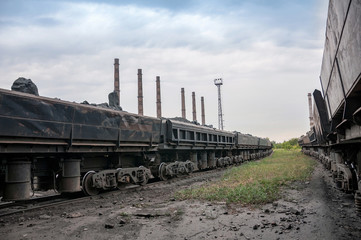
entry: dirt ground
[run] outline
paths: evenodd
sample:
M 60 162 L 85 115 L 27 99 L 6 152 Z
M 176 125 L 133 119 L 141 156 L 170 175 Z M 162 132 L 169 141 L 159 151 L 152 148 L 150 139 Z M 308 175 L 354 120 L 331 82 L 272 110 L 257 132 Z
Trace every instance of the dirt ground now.
M 228 205 L 222 202 L 213 203 L 190 200 L 180 201 L 174 199 L 174 191 L 217 179 L 221 176 L 222 171 L 200 176 L 195 179 L 185 179 L 175 182 L 133 189 L 130 193 L 114 192 L 105 195 L 92 197 L 85 202 L 60 206 L 7 217 L 0 218 L 0 239 L 7 239 L 170 239 L 174 240 L 181 239 L 275 239 L 361 239 L 361 218 L 355 213 L 353 196 L 336 190 L 329 173 L 324 170 L 322 166 L 318 164 L 309 182 L 295 182 L 291 188 L 284 189 L 282 199 L 267 205 L 252 208 L 235 205 Z

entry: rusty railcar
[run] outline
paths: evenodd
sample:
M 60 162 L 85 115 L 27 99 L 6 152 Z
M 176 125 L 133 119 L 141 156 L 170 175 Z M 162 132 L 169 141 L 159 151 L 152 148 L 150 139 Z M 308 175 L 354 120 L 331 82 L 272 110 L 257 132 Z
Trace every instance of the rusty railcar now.
M 325 43 L 320 78 L 322 93 L 316 89 L 313 94 L 314 102 L 313 112 L 314 124 L 306 137 L 301 138 L 299 142 L 304 152 L 321 160 L 327 168 L 331 170 L 338 187 L 346 191 L 355 193 L 356 206 L 361 210 L 361 102 L 361 0 L 348 0 L 342 1 L 330 0 L 329 4 Z

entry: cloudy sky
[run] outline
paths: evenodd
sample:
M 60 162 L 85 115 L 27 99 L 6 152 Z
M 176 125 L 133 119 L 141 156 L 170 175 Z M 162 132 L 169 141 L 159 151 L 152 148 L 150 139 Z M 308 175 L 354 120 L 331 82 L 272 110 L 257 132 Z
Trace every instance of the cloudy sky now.
M 201 121 L 200 97 L 205 96 L 206 122 L 218 127 L 217 89 L 213 82 L 215 78 L 223 78 L 222 97 L 225 130 L 235 130 L 281 142 L 304 134 L 309 128 L 307 94 L 320 87 L 319 80 L 324 41 L 328 0 L 184 0 L 180 1 L 158 0 L 96 0 L 90 1 L 0 0 L 0 88 L 10 89 L 13 81 L 20 77 L 30 78 L 38 87 L 40 95 L 69 101 L 97 103 L 108 102 L 108 94 L 113 90 L 113 68 L 114 58 L 120 58 L 121 105 L 125 111 L 137 113 L 137 69 L 143 69 L 144 115 L 156 116 L 156 99 L 155 80 L 158 75 L 161 80 L 162 112 L 164 117 L 181 116 L 181 88 L 185 87 L 186 97 L 187 118 L 192 120 L 191 95 L 194 90 L 197 100 L 197 120 Z

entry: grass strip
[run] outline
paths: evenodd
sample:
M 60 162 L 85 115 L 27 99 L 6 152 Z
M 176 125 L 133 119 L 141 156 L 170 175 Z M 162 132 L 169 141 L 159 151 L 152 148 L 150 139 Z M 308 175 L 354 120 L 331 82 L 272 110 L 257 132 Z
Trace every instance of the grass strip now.
M 241 166 L 230 168 L 219 181 L 212 183 L 207 183 L 201 186 L 187 189 L 176 192 L 175 197 L 180 200 L 189 199 L 199 199 L 211 201 L 224 201 L 228 203 L 237 203 L 254 205 L 267 203 L 279 199 L 280 195 L 280 187 L 288 184 L 291 182 L 301 180 L 307 180 L 312 172 L 316 163 L 315 161 L 301 153 L 300 150 L 292 150 L 276 149 L 272 155 L 262 160 L 242 164 Z

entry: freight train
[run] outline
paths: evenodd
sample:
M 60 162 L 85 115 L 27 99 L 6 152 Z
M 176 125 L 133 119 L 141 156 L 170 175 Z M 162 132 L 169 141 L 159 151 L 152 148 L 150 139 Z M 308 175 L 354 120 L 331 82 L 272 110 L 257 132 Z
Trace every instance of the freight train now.
M 3 200 L 21 200 L 30 198 L 31 192 L 37 190 L 55 189 L 59 192 L 64 193 L 83 191 L 88 195 L 97 195 L 99 191 L 116 188 L 128 183 L 143 185 L 150 179 L 155 177 L 164 180 L 183 174 L 189 174 L 194 171 L 226 166 L 264 157 L 272 153 L 272 145 L 269 140 L 235 132 L 224 131 L 186 121 L 182 119 L 155 118 L 112 109 L 49 98 L 23 92 L 0 89 L 0 177 L 1 195 Z
M 334 180 L 339 188 L 347 192 L 355 193 L 355 204 L 358 210 L 361 211 L 361 79 L 361 0 L 330 0 L 329 4 L 325 44 L 321 69 L 320 80 L 322 91 L 316 90 L 313 93 L 314 104 L 311 118 L 311 130 L 305 135 L 300 137 L 299 142 L 304 153 L 319 159 L 332 173 Z

